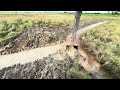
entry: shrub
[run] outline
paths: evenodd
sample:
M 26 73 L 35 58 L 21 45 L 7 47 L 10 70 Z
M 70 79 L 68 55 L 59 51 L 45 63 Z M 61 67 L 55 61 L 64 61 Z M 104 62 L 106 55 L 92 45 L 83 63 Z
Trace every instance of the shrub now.
M 73 64 L 68 70 L 66 73 L 66 77 L 69 79 L 92 79 L 92 75 L 91 77 L 90 73 L 86 72 L 83 68 L 83 67 L 79 65 L 81 64 Z

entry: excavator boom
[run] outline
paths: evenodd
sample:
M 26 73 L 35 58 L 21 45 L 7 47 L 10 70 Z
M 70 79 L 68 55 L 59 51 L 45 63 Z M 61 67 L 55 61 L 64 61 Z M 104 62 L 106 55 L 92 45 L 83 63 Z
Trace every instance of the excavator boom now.
M 76 36 L 78 29 L 80 21 L 80 16 L 81 18 L 82 11 L 76 11 L 75 16 L 75 22 L 72 34 L 73 39 L 72 37 L 72 41 L 74 45 L 76 37 Z
M 75 20 L 74 24 L 75 22 L 72 33 L 68 36 L 66 40 L 67 44 L 67 46 L 78 46 L 78 43 L 76 42 L 80 41 L 78 39 L 77 33 L 80 22 L 80 18 L 82 13 L 82 11 L 76 11 L 75 14 Z

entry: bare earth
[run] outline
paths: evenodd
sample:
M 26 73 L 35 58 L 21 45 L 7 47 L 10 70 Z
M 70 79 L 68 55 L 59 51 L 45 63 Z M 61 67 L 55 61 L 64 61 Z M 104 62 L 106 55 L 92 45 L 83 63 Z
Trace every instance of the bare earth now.
M 21 52 L 8 55 L 6 55 L 0 56 L 0 69 L 2 69 L 2 68 L 10 66 L 18 63 L 23 64 L 30 62 L 32 62 L 38 59 L 42 59 L 43 57 L 47 57 L 48 55 L 56 53 L 60 48 L 61 50 L 62 45 L 53 45 L 55 46 L 51 46 L 39 48 L 34 49 Z
M 64 44 L 55 45 L 46 47 L 38 48 L 34 49 L 21 52 L 8 55 L 6 55 L 0 56 L 0 69 L 2 69 L 2 68 L 10 66 L 16 64 L 21 63 L 19 64 L 24 64 L 30 62 L 32 62 L 38 59 L 42 59 L 43 57 L 47 57 L 48 55 L 53 54 L 62 49 L 66 43 L 62 43 Z M 86 69 L 90 68 L 87 66 L 89 66 L 87 61 L 89 61 L 92 63 L 89 65 L 92 65 L 92 68 L 89 69 L 91 69 L 90 72 L 93 73 L 94 77 L 97 78 L 103 78 L 105 77 L 101 75 L 103 74 L 99 74 L 101 73 L 99 70 L 100 65 L 99 64 L 96 66 L 94 66 L 98 63 L 97 62 L 93 60 L 93 56 L 89 56 L 89 54 L 81 48 L 80 51 L 81 49 L 80 53 L 85 59 L 86 57 L 86 61 L 85 62 L 81 61 L 83 62 L 80 61 L 81 65 Z M 104 22 L 99 22 L 101 23 L 93 24 L 93 25 L 82 29 L 81 33 L 82 35 L 83 31 L 89 30 L 90 29 L 94 27 L 103 23 L 106 23 Z M 59 60 L 61 59 L 62 61 L 62 57 L 56 56 L 55 58 Z M 71 53 L 69 53 L 67 54 L 71 56 Z M 72 55 L 74 56 L 73 53 Z M 74 51 L 73 52 L 74 54 Z M 91 60 L 88 60 L 89 59 Z M 97 68 L 99 69 L 96 69 Z

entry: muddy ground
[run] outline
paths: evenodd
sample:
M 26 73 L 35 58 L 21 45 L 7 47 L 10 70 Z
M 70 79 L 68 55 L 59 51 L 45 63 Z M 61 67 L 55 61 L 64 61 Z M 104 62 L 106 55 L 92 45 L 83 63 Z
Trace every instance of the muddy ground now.
M 68 34 L 71 34 L 69 33 L 73 30 L 70 30 L 70 28 L 63 26 L 54 26 L 47 24 L 43 24 L 45 25 L 36 26 L 35 28 L 28 31 L 26 31 L 19 36 L 15 37 L 14 38 L 1 43 L 0 42 L 0 47 L 4 49 L 1 49 L 0 51 L 0 55 L 10 54 L 12 53 L 16 53 L 21 51 L 30 49 L 44 46 L 47 44 L 47 45 L 51 45 L 52 43 L 56 43 L 55 44 L 64 42 Z M 84 20 L 80 22 L 80 28 L 83 28 L 84 27 L 92 24 L 95 23 L 102 21 L 102 18 L 101 20 L 99 19 L 91 19 L 87 20 Z
M 67 56 L 63 59 L 65 60 L 58 60 L 55 58 L 52 57 L 57 55 L 55 54 L 54 54 L 39 60 L 34 61 L 36 62 L 31 62 L 23 65 L 19 64 L 4 68 L 1 70 L 0 71 L 0 78 L 3 79 L 89 79 L 93 78 L 91 75 L 91 74 L 84 70 L 82 66 L 76 65 L 72 65 L 76 63 L 75 58 L 71 58 Z M 7 47 L 2 51 L 1 52 L 2 55 L 7 54 L 9 54 L 22 51 L 23 50 L 25 50 L 39 47 L 43 46 L 47 44 L 55 43 L 59 42 L 60 43 L 64 42 L 68 34 L 70 34 L 70 30 L 68 28 L 59 26 L 53 26 L 45 24 L 46 25 L 41 26 L 25 32 L 21 35 L 20 36 L 13 39 L 0 44 L 0 47 L 5 46 Z M 101 20 L 86 20 L 81 22 L 81 28 L 101 21 Z M 80 56 L 79 59 L 83 60 L 85 59 Z
M 1 70 L 0 71 L 0 79 L 91 79 L 92 77 L 92 75 L 86 71 L 85 71 L 83 67 L 77 64 L 75 64 L 76 60 L 76 58 L 73 59 L 68 56 L 64 57 L 64 59 L 60 60 L 59 60 L 56 58 L 55 57 L 62 54 L 58 53 L 57 53 L 55 54 L 49 55 L 48 57 L 44 57 L 43 59 L 36 60 L 36 61 L 24 64 L 18 64 L 8 67 L 4 68 Z M 80 58 L 81 60 L 84 58 Z
M 31 62 L 24 65 L 19 64 L 11 66 L 12 67 L 3 68 L 5 69 L 0 70 L 0 78 L 3 79 L 62 79 L 66 78 L 66 74 L 65 74 L 67 70 L 71 64 L 68 59 L 61 61 L 54 60 L 53 58 L 49 56 L 50 57 L 46 57 L 40 60 L 36 60 L 35 62 Z

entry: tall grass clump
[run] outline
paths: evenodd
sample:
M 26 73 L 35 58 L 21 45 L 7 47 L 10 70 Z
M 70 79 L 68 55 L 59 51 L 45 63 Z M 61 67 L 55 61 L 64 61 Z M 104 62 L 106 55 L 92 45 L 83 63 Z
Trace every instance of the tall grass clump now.
M 99 62 L 101 63 L 103 68 L 109 71 L 113 77 L 118 78 L 120 78 L 120 20 L 115 20 L 108 23 L 109 24 L 101 25 L 91 30 L 87 31 L 83 34 L 82 40 L 83 44 L 87 50 L 88 50 L 93 53 L 98 61 Z

